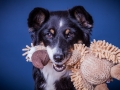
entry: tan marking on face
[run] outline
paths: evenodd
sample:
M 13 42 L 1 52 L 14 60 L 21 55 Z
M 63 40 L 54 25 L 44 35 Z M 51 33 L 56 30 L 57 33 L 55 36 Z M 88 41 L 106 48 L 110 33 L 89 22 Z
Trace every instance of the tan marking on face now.
M 78 44 L 82 44 L 83 43 L 80 39 L 78 42 Z
M 68 28 L 65 32 L 66 36 L 70 31 Z
M 39 45 L 44 46 L 44 43 L 42 42 L 39 43 L 41 44 Z
M 55 33 L 54 29 L 50 29 L 50 31 L 53 35 Z

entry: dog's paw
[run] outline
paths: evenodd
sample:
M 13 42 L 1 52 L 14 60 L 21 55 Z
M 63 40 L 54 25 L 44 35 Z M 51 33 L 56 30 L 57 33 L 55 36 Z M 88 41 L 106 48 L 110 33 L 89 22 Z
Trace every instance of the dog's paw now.
M 31 60 L 32 54 L 36 51 L 36 47 L 32 44 L 34 43 L 31 43 L 31 47 L 27 45 L 25 46 L 27 47 L 21 50 L 26 52 L 21 55 L 24 56 L 26 55 L 26 61 L 29 62 L 27 61 L 32 62 L 32 58 Z

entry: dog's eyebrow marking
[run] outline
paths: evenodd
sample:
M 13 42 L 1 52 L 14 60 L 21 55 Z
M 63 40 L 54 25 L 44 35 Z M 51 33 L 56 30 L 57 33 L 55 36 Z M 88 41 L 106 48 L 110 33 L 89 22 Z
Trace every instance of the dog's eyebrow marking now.
M 50 29 L 50 31 L 53 35 L 55 33 L 54 29 Z
M 80 40 L 78 40 L 78 44 L 82 44 L 84 43 Z
M 68 28 L 65 32 L 66 36 L 70 31 Z

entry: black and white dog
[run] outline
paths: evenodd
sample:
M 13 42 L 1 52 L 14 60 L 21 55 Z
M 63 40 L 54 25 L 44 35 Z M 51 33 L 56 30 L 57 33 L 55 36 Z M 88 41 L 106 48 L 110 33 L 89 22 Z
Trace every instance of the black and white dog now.
M 34 45 L 38 45 L 42 42 L 43 42 L 47 49 L 47 51 L 51 61 L 42 69 L 39 69 L 35 67 L 33 67 L 33 76 L 35 83 L 35 90 L 75 90 L 75 89 L 72 82 L 71 81 L 69 75 L 70 72 L 65 63 L 69 58 L 71 54 L 71 50 L 70 50 L 73 46 L 73 44 L 78 43 L 83 43 L 87 46 L 89 46 L 90 42 L 90 37 L 91 31 L 93 24 L 93 20 L 90 14 L 81 6 L 77 6 L 65 11 L 54 11 L 50 12 L 47 10 L 43 8 L 38 7 L 33 9 L 30 13 L 28 19 L 28 26 L 31 33 L 31 37 Z

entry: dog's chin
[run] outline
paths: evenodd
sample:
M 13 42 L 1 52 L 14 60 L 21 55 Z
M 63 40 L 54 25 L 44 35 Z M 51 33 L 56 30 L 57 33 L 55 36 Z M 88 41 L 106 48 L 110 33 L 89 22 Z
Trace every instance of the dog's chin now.
M 57 72 L 61 72 L 66 69 L 66 65 L 64 64 L 54 64 L 53 62 L 53 67 Z

